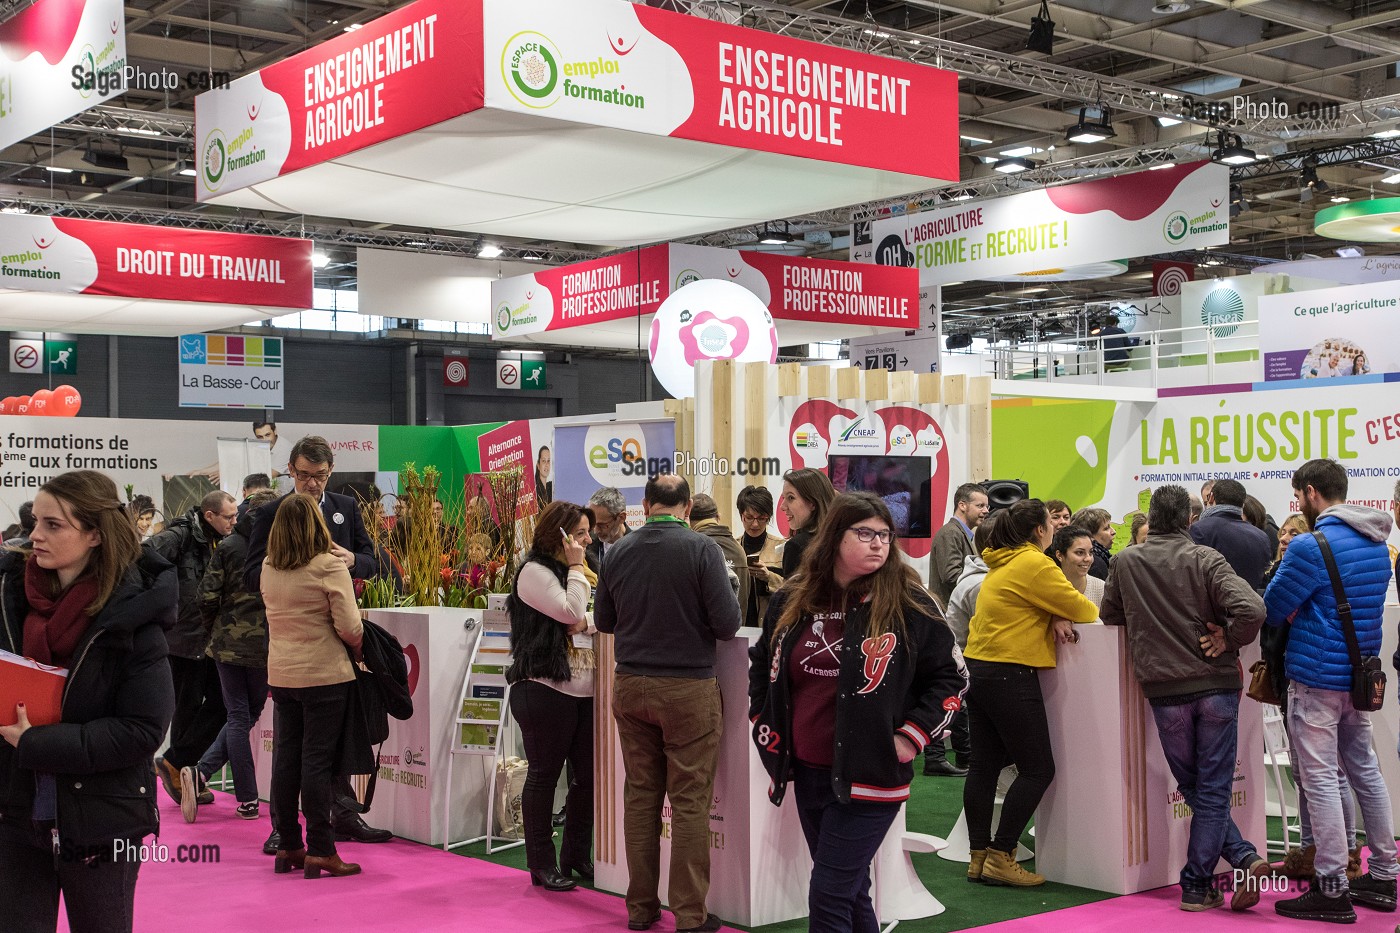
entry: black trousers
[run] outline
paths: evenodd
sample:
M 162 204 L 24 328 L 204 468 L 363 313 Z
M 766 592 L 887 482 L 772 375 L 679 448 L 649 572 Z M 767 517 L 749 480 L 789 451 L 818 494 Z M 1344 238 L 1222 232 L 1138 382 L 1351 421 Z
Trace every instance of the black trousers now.
M 953 716 L 950 728 L 950 744 L 954 752 L 966 759 L 971 756 L 971 744 L 969 720 L 969 716 L 966 705 Z M 924 752 L 926 757 L 946 757 L 945 740 L 940 736 L 935 736 L 926 746 Z
M 7 933 L 54 933 L 58 922 L 59 895 L 61 891 L 71 933 L 130 933 L 133 929 L 134 895 L 140 861 L 114 860 L 114 845 L 110 843 L 87 852 L 76 852 L 66 849 L 55 857 L 48 825 L 38 826 L 27 818 L 17 819 L 0 818 L 0 910 L 4 910 L 0 926 Z
M 312 856 L 329 856 L 337 854 L 331 819 L 336 747 L 341 737 L 353 682 L 305 688 L 272 687 L 274 705 L 274 733 L 271 805 L 274 827 L 280 835 L 283 850 L 294 851 L 305 847 Z M 298 797 L 306 820 L 306 840 L 303 846 L 302 826 L 298 818 Z
M 966 659 L 970 677 L 969 706 L 972 752 L 971 767 L 964 786 L 964 806 L 967 818 L 970 847 L 974 850 L 992 847 L 1012 854 L 1056 772 L 1048 729 L 1048 723 L 1037 670 L 1028 666 Z M 993 838 L 991 825 L 998 775 L 1009 764 L 1016 764 L 1018 773 L 1005 798 L 998 827 Z
M 519 726 L 529 765 L 522 795 L 522 805 L 527 864 L 532 871 L 556 867 L 552 838 L 552 816 L 554 793 L 566 759 L 572 768 L 567 796 L 560 864 L 577 866 L 590 861 L 594 810 L 593 785 L 594 698 L 571 696 L 536 681 L 524 681 L 511 686 L 510 710 Z
M 227 714 L 222 698 L 222 685 L 213 658 L 188 659 L 170 655 L 168 659 L 175 689 L 175 709 L 171 725 L 170 744 L 163 757 L 176 768 L 194 766 L 217 739 L 227 720 Z

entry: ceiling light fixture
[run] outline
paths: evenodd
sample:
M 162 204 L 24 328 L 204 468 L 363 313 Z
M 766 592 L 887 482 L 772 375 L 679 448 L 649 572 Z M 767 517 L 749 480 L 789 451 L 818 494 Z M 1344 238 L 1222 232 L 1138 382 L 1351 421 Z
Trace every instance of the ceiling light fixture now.
M 1364 256 L 1365 252 L 1363 248 L 1356 246 L 1349 245 L 1340 247 L 1335 250 L 1337 256 L 1343 258 L 1359 258 Z
M 1026 46 L 1027 51 L 1037 52 L 1047 55 L 1053 54 L 1054 33 L 1055 23 L 1051 20 L 1047 0 L 1041 0 L 1039 11 L 1031 20 Z
M 1400 172 L 1396 172 L 1380 179 L 1381 183 L 1392 184 L 1400 183 Z
M 1078 121 L 1066 130 L 1065 137 L 1068 142 L 1085 144 L 1102 142 L 1117 135 L 1111 126 L 1108 108 L 1101 104 L 1099 105 L 1100 117 L 1098 121 L 1086 121 L 1086 113 L 1087 107 L 1080 107 Z
M 1217 141 L 1218 145 L 1211 157 L 1213 161 L 1229 165 L 1247 165 L 1258 161 L 1258 156 L 1253 150 L 1243 147 L 1240 137 L 1235 134 L 1230 134 L 1221 130 L 1218 134 Z
M 343 31 L 346 32 L 352 32 L 361 29 L 363 24 L 355 23 L 356 24 L 351 24 L 345 27 Z
M 1330 190 L 1330 185 L 1318 177 L 1317 164 L 1315 157 L 1310 156 L 1305 158 L 1302 164 L 1302 184 L 1320 194 L 1327 194 Z
M 182 176 L 192 177 L 196 177 L 198 173 L 192 168 L 185 167 L 177 173 Z
M 314 251 L 312 258 L 313 268 L 322 269 L 328 266 L 331 261 L 330 257 L 327 253 L 320 251 Z
M 960 134 L 960 139 L 974 144 L 987 145 L 991 144 L 992 140 L 966 134 Z
M 1006 158 L 1020 158 L 1044 152 L 1041 148 L 1027 145 L 1004 150 L 1000 151 L 999 155 Z
M 120 171 L 124 172 L 129 170 L 127 159 L 119 153 L 111 153 L 98 150 L 88 149 L 81 158 L 85 162 L 97 168 L 112 171 Z
M 481 259 L 495 259 L 503 255 L 504 250 L 498 245 L 491 243 L 483 243 L 476 256 Z
M 993 169 L 998 172 L 1006 174 L 1014 174 L 1029 170 L 1035 167 L 1035 163 L 1025 158 L 1009 158 L 996 161 L 993 165 Z
M 15 205 L 13 206 L 8 206 L 0 209 L 0 213 L 9 214 L 26 214 L 30 213 L 29 209 L 22 205 Z
M 1329 200 L 1333 203 L 1341 203 L 1350 201 L 1349 197 L 1345 196 L 1337 195 L 1339 196 L 1334 196 Z
M 1159 126 L 1164 128 L 1179 125 L 1184 121 L 1174 117 L 1162 115 L 1157 115 L 1155 119 Z
M 73 173 L 73 169 L 57 166 L 46 166 L 47 172 L 58 174 L 69 174 Z

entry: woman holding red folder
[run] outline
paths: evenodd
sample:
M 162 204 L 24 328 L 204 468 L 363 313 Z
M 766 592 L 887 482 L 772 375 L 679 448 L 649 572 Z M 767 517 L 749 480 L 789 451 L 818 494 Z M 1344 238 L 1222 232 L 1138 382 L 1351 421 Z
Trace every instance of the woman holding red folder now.
M 32 549 L 0 554 L 0 645 L 3 649 L 69 670 L 58 723 L 32 726 L 23 705 L 6 713 L 17 722 L 0 728 L 0 892 L 6 933 L 50 933 L 56 929 L 60 891 L 72 933 L 129 933 L 132 929 L 138 843 L 158 830 L 152 758 L 168 727 L 175 704 L 163 630 L 175 621 L 177 585 L 174 568 L 160 556 L 142 552 L 136 529 L 110 478 L 89 470 L 58 475 L 35 495 Z

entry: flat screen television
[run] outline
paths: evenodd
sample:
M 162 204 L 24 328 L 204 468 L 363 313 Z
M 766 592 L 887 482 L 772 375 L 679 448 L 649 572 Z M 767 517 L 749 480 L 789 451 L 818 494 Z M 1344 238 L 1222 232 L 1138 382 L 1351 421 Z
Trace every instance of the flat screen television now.
M 830 455 L 828 463 L 828 476 L 837 492 L 869 492 L 881 497 L 889 508 L 895 524 L 894 532 L 903 538 L 930 538 L 932 534 L 930 491 L 932 463 L 928 456 L 878 456 Z

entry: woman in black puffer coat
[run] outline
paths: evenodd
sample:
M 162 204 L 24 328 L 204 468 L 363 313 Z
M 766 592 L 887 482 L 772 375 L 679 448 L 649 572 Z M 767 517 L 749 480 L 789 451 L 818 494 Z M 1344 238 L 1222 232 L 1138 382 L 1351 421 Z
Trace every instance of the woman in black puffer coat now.
M 129 933 L 133 928 L 134 891 L 139 865 L 134 849 L 159 828 L 152 759 L 169 725 L 175 704 L 164 631 L 175 622 L 178 586 L 174 567 L 158 555 L 141 551 L 136 530 L 109 477 L 89 470 L 57 475 L 35 495 L 32 550 L 0 555 L 0 649 L 68 670 L 57 723 L 32 725 L 24 708 L 0 710 L 0 745 L 0 897 L 8 933 L 50 933 L 56 929 L 60 890 L 72 933 Z

